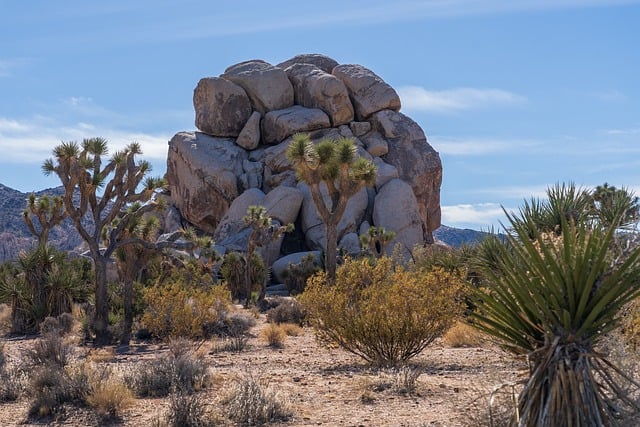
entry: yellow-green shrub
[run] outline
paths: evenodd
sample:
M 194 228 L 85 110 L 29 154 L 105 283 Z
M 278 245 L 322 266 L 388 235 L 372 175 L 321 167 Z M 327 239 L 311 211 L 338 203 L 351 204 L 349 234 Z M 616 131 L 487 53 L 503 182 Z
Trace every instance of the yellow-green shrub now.
M 464 284 L 459 276 L 437 268 L 427 272 L 421 271 L 409 272 L 400 267 L 393 267 L 391 259 L 384 257 L 371 264 L 369 259 L 348 260 L 338 269 L 336 283 L 332 286 L 326 285 L 326 276 L 323 272 L 312 277 L 300 299 L 303 305 L 308 311 L 311 323 L 320 339 L 336 343 L 348 351 L 361 357 L 371 363 L 381 365 L 393 365 L 407 360 L 417 355 L 436 338 L 446 331 L 461 312 L 460 294 Z
M 185 286 L 181 283 L 177 282 L 161 286 L 154 286 L 144 290 L 144 297 L 146 308 L 142 318 L 143 325 L 157 338 L 163 339 L 174 337 L 202 338 L 204 334 L 204 326 L 219 321 L 227 311 L 231 301 L 229 292 L 224 286 L 216 286 L 197 288 Z

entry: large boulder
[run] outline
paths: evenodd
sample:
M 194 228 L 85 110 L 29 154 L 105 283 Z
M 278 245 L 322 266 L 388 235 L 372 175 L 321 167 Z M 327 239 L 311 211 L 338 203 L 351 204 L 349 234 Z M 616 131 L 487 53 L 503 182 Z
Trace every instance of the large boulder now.
M 284 186 L 280 186 L 275 188 L 267 194 L 262 203 L 265 208 L 267 215 L 283 224 L 294 223 L 299 213 L 303 198 L 303 192 L 296 188 Z
M 238 233 L 248 227 L 243 219 L 246 215 L 250 206 L 263 205 L 263 201 L 266 196 L 260 189 L 253 188 L 245 191 L 233 201 L 229 208 L 219 223 L 214 234 L 214 241 L 219 243 L 230 236 Z
M 279 143 L 288 137 L 299 132 L 305 132 L 330 127 L 330 120 L 326 113 L 319 109 L 315 108 L 307 108 L 297 105 L 285 109 L 272 111 L 266 114 L 262 122 L 262 131 L 263 141 L 268 144 L 275 144 Z
M 418 124 L 404 114 L 389 110 L 384 110 L 370 116 L 373 125 L 388 141 L 388 152 L 384 157 L 385 162 L 397 167 L 399 178 L 410 184 L 416 197 L 420 211 L 420 215 L 425 226 L 425 240 L 429 243 L 433 243 L 432 233 L 441 225 L 440 190 L 442 179 L 442 165 L 439 155 L 428 142 L 424 133 Z
M 171 195 L 172 204 L 177 207 L 183 218 L 202 230 L 210 233 L 214 232 L 220 220 L 226 212 L 233 201 L 238 195 L 237 177 L 243 173 L 243 161 L 247 159 L 246 151 L 234 144 L 233 140 L 212 137 L 199 132 L 179 132 L 169 142 L 166 177 Z
M 269 111 L 287 108 L 293 105 L 293 88 L 284 70 L 261 60 L 253 60 L 240 63 L 227 68 L 222 76 L 223 78 L 231 81 L 242 87 L 246 92 L 254 109 L 264 115 Z
M 322 255 L 321 251 L 306 251 L 304 252 L 298 252 L 286 255 L 274 262 L 272 266 L 272 273 L 274 277 L 278 283 L 283 283 L 285 280 L 285 275 L 284 271 L 288 268 L 290 264 L 299 264 L 305 256 L 312 255 L 314 259 L 314 263 L 319 266 L 321 266 L 323 262 L 322 259 Z
M 310 108 L 318 108 L 325 112 L 330 118 L 332 126 L 336 127 L 351 122 L 354 117 L 354 112 L 347 89 L 343 82 L 339 79 L 331 74 L 326 72 L 311 64 L 294 64 L 285 70 L 294 88 L 294 100 L 296 104 Z
M 338 65 L 337 61 L 331 58 L 324 55 L 318 54 L 302 54 L 296 56 L 277 65 L 277 67 L 284 69 L 296 64 L 310 64 L 315 66 L 321 70 L 325 72 L 330 74 L 334 67 Z
M 305 235 L 305 241 L 309 248 L 326 250 L 326 227 L 317 209 L 312 197 L 310 187 L 301 181 L 296 187 L 302 191 L 304 197 L 300 214 L 301 224 L 302 230 Z M 352 232 L 356 232 L 365 215 L 368 204 L 368 198 L 366 186 L 349 199 L 343 216 L 338 224 L 337 230 L 339 240 L 345 233 Z M 330 198 L 325 185 L 321 184 L 321 190 L 325 203 L 329 204 Z
M 200 80 L 194 90 L 193 101 L 195 112 L 195 124 L 198 129 L 213 136 L 224 137 L 233 137 L 238 136 L 252 113 L 251 103 L 245 91 L 239 86 L 230 81 L 216 77 L 208 77 Z
M 424 244 L 423 233 L 423 226 L 416 198 L 410 186 L 405 182 L 399 179 L 393 179 L 383 186 L 375 198 L 373 213 L 373 224 L 377 227 L 383 227 L 387 230 L 395 232 L 395 237 L 385 248 L 387 255 L 391 255 L 395 246 L 399 243 L 403 255 L 407 260 L 415 244 Z
M 336 66 L 331 73 L 342 80 L 347 88 L 355 110 L 355 117 L 360 121 L 368 119 L 374 113 L 386 109 L 398 111 L 401 105 L 399 96 L 394 89 L 372 71 L 361 65 L 353 64 L 343 64 Z
M 253 150 L 257 148 L 260 142 L 260 136 L 261 138 L 260 130 L 261 116 L 259 112 L 255 111 L 250 116 L 236 139 L 236 144 L 245 149 L 246 150 Z

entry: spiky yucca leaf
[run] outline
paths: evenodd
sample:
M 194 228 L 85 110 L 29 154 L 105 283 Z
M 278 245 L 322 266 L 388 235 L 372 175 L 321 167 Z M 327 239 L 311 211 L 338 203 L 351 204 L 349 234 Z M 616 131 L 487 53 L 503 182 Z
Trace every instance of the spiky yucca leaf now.
M 479 265 L 490 285 L 487 291 L 477 293 L 479 310 L 472 314 L 476 326 L 498 339 L 508 349 L 519 354 L 526 354 L 530 363 L 530 375 L 519 398 L 520 426 L 586 425 L 590 426 L 615 425 L 619 410 L 615 406 L 614 398 L 627 403 L 632 403 L 612 379 L 616 368 L 602 355 L 594 349 L 603 335 L 617 326 L 621 307 L 640 295 L 640 247 L 633 250 L 620 260 L 611 253 L 616 237 L 616 228 L 587 221 L 575 222 L 572 216 L 559 218 L 562 232 L 540 230 L 535 219 L 524 211 L 522 218 L 506 213 L 512 228 L 505 248 L 501 249 L 498 256 L 490 250 L 480 250 L 481 257 Z

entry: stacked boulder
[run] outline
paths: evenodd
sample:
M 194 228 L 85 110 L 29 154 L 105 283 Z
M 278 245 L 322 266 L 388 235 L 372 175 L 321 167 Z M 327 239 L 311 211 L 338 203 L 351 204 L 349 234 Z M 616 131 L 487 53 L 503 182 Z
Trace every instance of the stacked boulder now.
M 195 123 L 200 132 L 179 132 L 169 142 L 167 177 L 172 203 L 184 219 L 199 229 L 212 234 L 222 250 L 243 250 L 248 234 L 242 219 L 250 205 L 263 205 L 276 223 L 296 223 L 298 240 L 304 242 L 295 249 L 322 250 L 326 244 L 326 232 L 306 184 L 297 181 L 295 172 L 284 154 L 294 134 L 305 132 L 316 142 L 324 138 L 353 137 L 360 155 L 373 161 L 377 167 L 377 177 L 374 188 L 364 189 L 351 198 L 339 228 L 340 245 L 350 253 L 359 251 L 358 236 L 370 226 L 383 227 L 397 234 L 388 247 L 389 252 L 398 242 L 407 252 L 416 244 L 433 243 L 432 232 L 440 226 L 440 191 L 442 168 L 438 153 L 431 147 L 418 124 L 400 112 L 400 99 L 395 90 L 372 71 L 360 65 L 341 64 L 323 55 L 308 54 L 297 56 L 275 66 L 257 59 L 230 66 L 221 76 L 201 78 L 194 91 Z M 281 239 L 266 250 L 270 263 L 293 251 Z

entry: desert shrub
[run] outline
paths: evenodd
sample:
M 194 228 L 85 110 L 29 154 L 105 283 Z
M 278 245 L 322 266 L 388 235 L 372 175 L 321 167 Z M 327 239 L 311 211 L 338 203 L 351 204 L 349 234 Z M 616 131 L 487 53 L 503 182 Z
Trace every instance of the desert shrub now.
M 323 268 L 318 263 L 316 257 L 312 254 L 308 254 L 301 258 L 300 263 L 290 263 L 286 269 L 282 273 L 285 284 L 291 295 L 295 295 L 303 292 L 305 288 L 308 279 Z
M 163 424 L 169 427 L 202 427 L 213 426 L 214 424 L 207 410 L 205 401 L 199 396 L 194 394 L 190 395 L 185 393 L 173 393 L 170 397 L 166 423 Z
M 270 347 L 275 348 L 283 348 L 286 335 L 284 329 L 279 325 L 273 324 L 269 324 L 262 330 L 261 335 L 263 339 Z
M 222 352 L 232 352 L 239 353 L 247 349 L 249 337 L 245 335 L 240 335 L 238 336 L 230 337 L 226 337 L 219 341 L 214 344 L 212 351 L 217 353 Z
M 172 373 L 173 367 L 169 358 L 165 357 L 158 357 L 150 362 L 141 362 L 134 366 L 132 370 L 125 376 L 125 382 L 132 390 L 137 397 L 161 397 L 168 396 L 171 391 L 173 382 L 173 377 Z
M 24 388 L 24 373 L 22 370 L 14 368 L 10 370 L 8 363 L 8 358 L 5 352 L 5 344 L 0 341 L 0 402 L 16 401 L 22 393 Z
M 123 410 L 130 406 L 133 402 L 133 395 L 131 389 L 123 382 L 117 378 L 108 370 L 104 370 L 101 375 L 96 375 L 92 382 L 91 389 L 86 398 L 87 403 L 101 418 L 117 418 L 121 416 Z
M 237 337 L 246 335 L 251 328 L 256 325 L 256 318 L 237 312 L 226 312 L 216 322 L 205 325 L 205 337 L 209 338 L 213 336 L 224 337 Z
M 11 311 L 10 307 L 6 304 L 0 302 L 0 336 L 6 333 L 10 330 L 11 326 Z
M 292 412 L 289 402 L 272 388 L 267 382 L 248 373 L 237 378 L 226 396 L 222 399 L 222 403 L 226 410 L 232 420 L 241 425 L 260 425 L 275 421 L 286 420 L 292 416 Z
M 392 373 L 393 377 L 393 389 L 396 393 L 412 395 L 417 392 L 418 379 L 422 372 L 419 368 L 408 365 L 403 365 L 394 369 Z
M 296 299 L 290 298 L 283 298 L 279 297 L 275 299 L 277 305 L 267 311 L 266 315 L 269 322 L 278 324 L 285 323 L 291 323 L 301 325 L 303 325 L 306 317 L 301 304 Z
M 7 359 L 5 348 L 5 344 L 4 342 L 0 342 L 0 371 L 4 371 L 6 369 Z
M 89 376 L 84 365 L 75 367 L 62 367 L 54 365 L 40 365 L 31 371 L 30 376 L 30 398 L 29 417 L 45 417 L 58 413 L 61 407 L 65 404 L 85 405 L 86 398 L 90 391 Z
M 125 382 L 138 397 L 165 397 L 175 390 L 186 393 L 191 393 L 206 388 L 209 381 L 209 366 L 201 355 L 196 354 L 191 345 L 179 340 L 170 346 L 170 351 L 165 355 L 158 357 L 151 362 L 140 362 L 125 377 Z
M 309 280 L 306 290 L 299 299 L 309 314 L 310 321 L 320 339 L 335 344 L 375 365 L 391 365 L 406 361 L 420 353 L 430 343 L 445 332 L 461 313 L 462 305 L 459 297 L 464 284 L 458 275 L 441 270 L 409 272 L 400 267 L 393 267 L 391 259 L 384 257 L 371 264 L 369 259 L 347 260 L 338 270 L 335 286 L 327 286 L 325 273 L 320 273 Z
M 161 339 L 166 339 L 172 337 L 187 337 L 197 339 L 202 338 L 205 333 L 205 326 L 217 322 L 228 311 L 230 300 L 228 291 L 223 286 L 213 286 L 205 288 L 198 288 L 186 286 L 179 282 L 162 286 L 155 286 L 145 289 L 144 296 L 146 308 L 141 321 L 154 337 Z
M 233 299 L 239 301 L 247 301 L 251 299 L 253 295 L 261 291 L 265 275 L 265 268 L 263 260 L 257 253 L 253 253 L 249 265 L 249 279 L 250 283 L 247 283 L 247 277 L 245 269 L 246 262 L 245 255 L 235 252 L 229 252 L 224 256 L 220 271 L 228 288 L 231 292 Z
M 47 334 L 51 333 L 59 335 L 63 337 L 71 332 L 74 324 L 74 316 L 70 313 L 64 313 L 56 317 L 50 316 L 46 317 L 40 325 L 40 332 L 43 334 Z
M 232 312 L 227 314 L 224 318 L 214 324 L 208 325 L 207 330 L 207 336 L 216 336 L 222 338 L 214 345 L 213 352 L 223 352 L 227 351 L 240 353 L 247 348 L 249 336 L 249 330 L 256 325 L 256 321 L 255 317 L 236 312 Z
M 85 301 L 87 294 L 87 282 L 91 267 L 89 262 L 81 258 L 67 259 L 67 254 L 47 246 L 40 246 L 32 250 L 21 253 L 16 264 L 12 265 L 5 263 L 0 269 L 0 302 L 9 304 L 11 308 L 11 333 L 32 333 L 38 331 L 40 323 L 48 316 L 57 316 L 66 312 L 71 312 L 74 302 Z
M 621 337 L 633 353 L 640 351 L 640 298 L 633 301 L 624 307 L 621 322 Z
M 57 333 L 46 333 L 33 344 L 32 348 L 27 349 L 24 354 L 28 364 L 32 366 L 51 365 L 62 368 L 68 364 L 73 351 L 73 346 Z
M 477 329 L 465 322 L 458 321 L 448 330 L 443 337 L 443 340 L 446 345 L 453 347 L 476 347 L 482 345 L 487 339 L 486 335 L 483 334 Z

